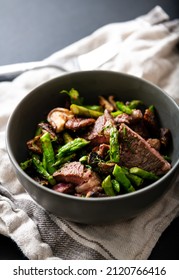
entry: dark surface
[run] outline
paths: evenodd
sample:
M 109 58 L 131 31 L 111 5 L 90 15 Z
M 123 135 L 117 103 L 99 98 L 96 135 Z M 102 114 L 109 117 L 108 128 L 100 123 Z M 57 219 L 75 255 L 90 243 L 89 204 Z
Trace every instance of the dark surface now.
M 130 20 L 141 15 L 146 13 L 158 4 L 170 15 L 170 19 L 179 18 L 179 7 L 178 0 L 164 0 L 158 1 L 152 0 L 148 1 L 140 0 L 90 0 L 86 1 L 82 0 L 33 0 L 29 1 L 19 0 L 0 0 L 0 65 L 40 60 L 76 41 L 84 37 L 89 35 L 98 28 L 109 23 Z M 179 218 L 176 218 L 162 235 L 151 254 L 150 259 L 179 259 Z M 0 235 L 0 259 L 26 259 L 13 241 L 6 237 Z
M 86 36 L 90 35 L 93 31 L 102 26 L 109 23 L 130 20 L 148 12 L 158 4 L 169 14 L 171 18 L 175 18 L 179 16 L 179 7 L 178 0 L 152 0 L 148 1 L 142 0 L 86 0 L 88 1 L 80 0 L 33 0 L 29 1 L 19 0 L 0 0 L 0 65 L 10 64 L 14 63 L 40 60 L 76 41 Z

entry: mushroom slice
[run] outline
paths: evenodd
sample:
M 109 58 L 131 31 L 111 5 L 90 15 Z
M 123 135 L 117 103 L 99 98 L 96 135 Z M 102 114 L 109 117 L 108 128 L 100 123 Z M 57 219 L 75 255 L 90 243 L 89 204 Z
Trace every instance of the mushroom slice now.
M 67 120 L 72 119 L 70 118 L 74 117 L 73 113 L 69 110 L 64 108 L 57 107 L 50 111 L 47 117 L 47 121 L 51 124 L 54 130 L 58 133 L 64 130 L 64 126 Z

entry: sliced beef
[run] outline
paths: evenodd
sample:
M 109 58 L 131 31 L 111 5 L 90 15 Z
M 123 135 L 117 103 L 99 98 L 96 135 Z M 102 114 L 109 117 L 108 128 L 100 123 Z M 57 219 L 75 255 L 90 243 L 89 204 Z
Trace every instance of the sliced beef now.
M 171 138 L 171 134 L 169 129 L 167 128 L 160 128 L 160 140 L 162 148 L 166 149 L 168 146 L 170 142 Z
M 160 151 L 161 144 L 159 139 L 154 138 L 150 138 L 146 140 L 148 144 L 150 144 L 151 147 L 157 149 L 155 150 Z
M 40 137 L 43 135 L 38 135 L 36 136 L 32 139 L 28 141 L 27 142 L 27 146 L 30 151 L 40 154 L 42 153 L 41 143 L 40 141 Z
M 87 127 L 95 123 L 95 119 L 91 118 L 78 118 L 74 117 L 74 118 L 68 120 L 65 124 L 65 128 L 71 130 L 76 131 L 83 128 Z
M 98 191 L 98 192 L 102 190 L 101 185 L 101 180 L 94 171 L 85 167 L 84 165 L 79 162 L 69 162 L 71 163 L 67 163 L 61 168 L 53 174 L 54 178 L 58 181 L 56 182 L 62 182 L 74 184 L 76 192 L 81 194 L 85 194 L 89 191 Z
M 63 182 L 72 183 L 76 185 L 82 184 L 85 181 L 89 178 L 90 169 L 85 170 L 84 165 L 79 162 L 75 161 L 73 162 L 67 163 L 63 165 L 60 169 L 56 171 L 53 175 L 57 182 Z
M 59 183 L 54 186 L 53 185 L 53 190 L 54 190 L 61 193 L 69 194 L 73 194 L 75 191 L 74 185 L 70 183 L 66 183 L 62 182 L 60 183 Z
M 159 128 L 159 124 L 158 119 L 154 111 L 154 108 L 152 109 L 149 108 L 145 110 L 143 118 L 145 126 L 147 127 L 151 135 L 152 136 L 158 138 L 159 136 L 160 131 Z
M 106 144 L 101 144 L 98 146 L 94 147 L 92 151 L 97 153 L 102 159 L 104 159 L 108 156 L 109 152 L 108 154 L 110 147 L 110 145 Z
M 143 119 L 143 115 L 141 111 L 142 110 L 136 109 L 132 110 L 132 111 L 131 115 L 124 113 L 121 114 L 116 117 L 115 118 L 114 120 L 116 124 L 118 124 L 125 123 L 129 125 L 137 123 Z
M 171 165 L 153 148 L 139 135 L 131 129 L 126 125 L 125 124 L 121 124 L 119 131 L 120 143 L 120 156 L 121 164 L 129 168 L 134 167 L 138 167 L 143 169 L 147 171 L 151 171 L 157 175 L 162 175 L 169 171 L 171 167 Z
M 55 131 L 54 133 L 52 126 L 48 123 L 42 122 L 38 124 L 38 127 L 41 127 L 44 132 L 48 132 L 50 135 L 51 139 L 55 140 L 57 137 Z
M 79 193 L 83 194 L 87 194 L 89 191 L 94 193 L 95 192 L 100 192 L 102 191 L 101 182 L 99 178 L 96 174 L 96 173 L 93 172 L 90 177 L 89 180 L 80 185 L 75 188 L 76 192 Z
M 111 126 L 114 125 L 114 120 L 113 118 L 107 110 L 105 110 L 103 115 L 97 118 L 93 127 L 86 137 L 87 140 L 91 141 L 91 144 L 97 146 L 95 145 L 99 145 L 103 143 L 109 144 L 110 130 Z

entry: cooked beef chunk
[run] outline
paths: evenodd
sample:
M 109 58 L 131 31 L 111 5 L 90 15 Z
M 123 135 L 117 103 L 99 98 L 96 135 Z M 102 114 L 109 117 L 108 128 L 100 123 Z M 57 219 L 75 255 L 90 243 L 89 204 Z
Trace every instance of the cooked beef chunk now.
M 110 147 L 110 145 L 106 144 L 101 144 L 98 146 L 94 147 L 92 151 L 97 153 L 102 159 L 105 159 L 108 154 Z
M 160 151 L 161 144 L 159 139 L 154 138 L 150 138 L 146 140 L 149 145 L 153 148 L 154 148 L 158 151 Z
M 85 170 L 85 167 L 79 162 L 75 161 L 73 162 L 67 163 L 63 165 L 60 169 L 55 172 L 54 173 L 53 175 L 57 182 L 63 182 L 72 183 L 77 185 L 81 184 L 89 178 L 90 174 L 90 169 Z
M 60 182 L 62 183 L 59 183 L 54 186 L 53 185 L 53 190 L 54 190 L 61 193 L 69 194 L 73 194 L 75 191 L 74 185 L 70 183 L 66 183 Z
M 117 116 L 114 120 L 116 124 L 125 123 L 129 125 L 137 123 L 142 120 L 143 116 L 142 112 L 140 111 L 142 110 L 135 109 L 133 110 L 132 111 L 131 115 L 129 115 L 125 113 L 123 113 Z
M 44 129 L 45 132 L 49 132 L 49 133 L 51 137 L 51 139 L 56 139 L 57 135 L 56 137 L 55 131 L 54 133 L 52 126 L 48 123 L 42 122 L 38 124 L 38 127 L 41 127 L 43 131 Z
M 142 138 L 147 139 L 150 137 L 150 134 L 148 130 L 145 125 L 143 120 L 142 120 L 138 122 L 130 125 L 130 128 L 142 137 Z
M 138 167 L 143 169 L 147 171 L 151 171 L 157 175 L 162 175 L 169 171 L 171 167 L 171 165 L 153 148 L 139 135 L 136 133 L 126 125 L 125 124 L 121 124 L 119 131 L 120 143 L 120 156 L 121 164 L 129 168 L 137 166 Z
M 166 149 L 169 143 L 171 138 L 171 134 L 169 129 L 167 128 L 160 128 L 160 140 L 162 148 Z
M 113 162 L 99 162 L 98 165 L 98 172 L 101 174 L 107 174 L 112 173 L 113 169 L 115 165 L 115 163 Z
M 114 109 L 113 105 L 107 100 L 102 96 L 99 96 L 99 103 L 103 108 L 109 110 L 107 111 L 112 112 Z
M 32 139 L 28 141 L 27 142 L 27 146 L 29 150 L 39 154 L 43 153 L 42 152 L 41 144 L 40 139 L 41 135 L 37 135 L 39 136 L 36 136 Z
M 91 118 L 78 118 L 74 117 L 74 118 L 68 120 L 65 124 L 65 128 L 71 130 L 76 131 L 80 129 L 84 128 L 91 125 L 95 123 L 95 119 Z
M 116 105 L 116 103 L 114 99 L 114 95 L 113 97 L 112 95 L 108 97 L 108 100 L 113 107 L 113 108 L 116 112 L 118 109 Z
M 89 191 L 98 191 L 102 190 L 101 185 L 101 180 L 94 171 L 85 167 L 84 165 L 79 162 L 71 162 L 65 164 L 57 171 L 53 174 L 54 178 L 58 181 L 56 182 L 62 182 L 71 183 L 75 185 L 76 185 L 75 189 L 77 193 L 80 193 L 85 194 Z
M 75 189 L 77 193 L 87 194 L 89 191 L 96 192 L 100 192 L 102 191 L 101 182 L 99 178 L 100 177 L 96 177 L 98 176 L 93 172 L 93 176 L 90 177 L 89 180 L 78 186 L 77 185 Z
M 153 110 L 149 108 L 145 110 L 143 118 L 145 125 L 148 129 L 151 135 L 152 136 L 158 138 L 159 136 L 159 125 L 158 120 L 156 115 L 153 111 Z
M 99 145 L 103 143 L 109 144 L 110 130 L 111 126 L 114 124 L 114 120 L 110 114 L 107 110 L 105 110 L 103 115 L 97 118 L 93 127 L 92 130 L 91 129 L 86 137 L 87 140 L 91 141 L 91 144 L 97 146 L 95 145 Z

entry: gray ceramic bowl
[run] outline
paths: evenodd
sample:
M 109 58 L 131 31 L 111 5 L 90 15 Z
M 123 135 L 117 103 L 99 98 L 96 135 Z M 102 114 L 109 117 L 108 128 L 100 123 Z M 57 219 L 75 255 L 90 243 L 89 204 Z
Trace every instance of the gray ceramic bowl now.
M 8 123 L 6 140 L 8 153 L 19 180 L 26 190 L 38 204 L 58 216 L 75 222 L 91 224 L 115 222 L 125 218 L 130 218 L 139 214 L 158 199 L 170 188 L 172 180 L 177 169 L 179 161 L 179 109 L 175 102 L 159 88 L 145 81 L 135 77 L 110 71 L 86 71 L 67 74 L 49 81 L 43 84 L 32 91 L 21 101 L 12 114 Z M 33 137 L 36 124 L 53 108 L 64 104 L 64 97 L 58 93 L 64 89 L 70 90 L 72 87 L 76 89 L 91 103 L 98 101 L 97 96 L 104 94 L 115 94 L 121 100 L 141 99 L 147 105 L 153 104 L 159 113 L 159 115 L 162 126 L 170 128 L 172 135 L 172 145 L 170 153 L 172 160 L 172 169 L 164 176 L 156 182 L 136 192 L 114 197 L 98 198 L 81 198 L 64 194 L 61 194 L 40 185 L 31 178 L 20 168 L 19 163 L 25 160 L 27 155 L 26 141 Z

